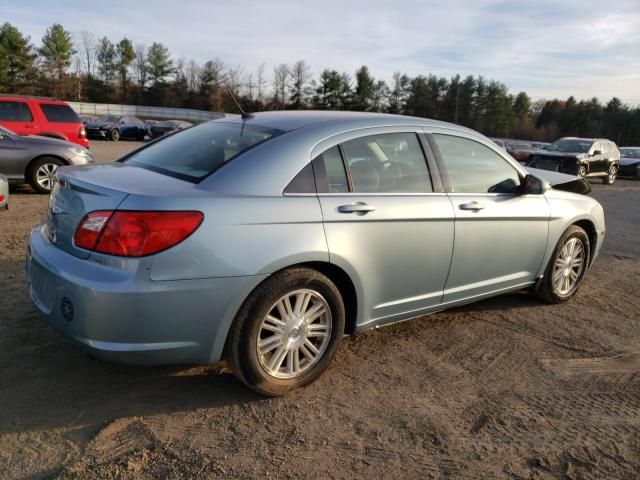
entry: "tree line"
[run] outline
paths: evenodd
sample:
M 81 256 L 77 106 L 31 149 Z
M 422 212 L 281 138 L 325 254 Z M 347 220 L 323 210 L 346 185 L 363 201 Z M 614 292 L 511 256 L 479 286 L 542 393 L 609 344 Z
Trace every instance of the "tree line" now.
M 237 106 L 226 92 L 230 90 L 247 110 L 307 109 L 373 111 L 425 117 L 452 122 L 475 129 L 489 136 L 551 141 L 561 136 L 606 137 L 621 145 L 640 145 L 640 107 L 624 104 L 616 96 L 603 105 L 597 98 L 578 100 L 574 98 L 533 101 L 524 91 L 513 95 L 503 83 L 478 76 L 444 78 L 431 74 L 412 77 L 396 71 L 389 82 L 375 77 L 366 65 L 352 74 L 326 68 L 315 76 L 304 60 L 276 66 L 268 73 L 264 62 L 254 70 L 227 64 L 217 57 L 202 63 L 182 58 L 175 59 L 164 44 L 156 41 L 149 46 L 135 44 L 128 37 L 115 42 L 106 37 L 98 38 L 87 30 L 74 35 L 59 24 L 53 24 L 44 33 L 39 46 L 8 22 L 0 26 L 0 92 L 47 96 L 65 100 L 192 108 L 237 113 Z

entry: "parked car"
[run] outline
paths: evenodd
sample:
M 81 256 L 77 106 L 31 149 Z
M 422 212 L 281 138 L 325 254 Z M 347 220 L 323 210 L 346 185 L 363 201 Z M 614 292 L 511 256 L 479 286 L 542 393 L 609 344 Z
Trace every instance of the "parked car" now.
M 561 172 L 586 177 L 602 177 L 604 183 L 609 185 L 614 183 L 619 169 L 620 153 L 615 143 L 606 139 L 565 137 L 555 141 L 549 146 L 548 150 L 530 155 L 528 165 L 536 168 Z
M 0 94 L 0 125 L 5 127 L 20 135 L 38 135 L 66 140 L 88 148 L 89 144 L 84 127 L 79 118 L 72 108 L 64 102 L 41 98 L 37 98 Z
M 527 287 L 548 302 L 564 302 L 574 295 L 601 248 L 605 230 L 602 206 L 590 197 L 569 192 L 569 184 L 589 186 L 584 179 L 545 171 L 528 172 L 487 138 L 469 129 L 420 118 L 349 112 L 270 112 L 207 122 L 152 142 L 112 164 L 59 169 L 46 223 L 30 232 L 27 262 L 30 299 L 55 328 L 101 358 L 127 363 L 213 363 L 225 357 L 240 380 L 264 395 L 279 395 L 314 381 L 330 363 L 343 336 Z
M 191 123 L 186 121 L 174 120 L 167 120 L 165 121 L 154 121 L 153 124 L 149 124 L 150 135 L 150 139 L 155 139 L 170 133 L 192 127 L 194 125 Z
M 626 177 L 633 177 L 640 180 L 640 147 L 619 147 L 620 155 L 620 165 L 618 175 Z
M 537 151 L 531 143 L 523 142 L 510 142 L 512 143 L 507 143 L 506 150 L 514 159 L 521 163 L 525 165 L 528 164 L 529 156 Z
M 505 150 L 506 150 L 506 142 L 504 139 L 496 138 L 490 138 L 493 142 L 501 148 Z
M 0 173 L 0 210 L 7 210 L 9 207 L 9 183 L 7 178 Z
M 530 142 L 534 149 L 539 150 L 548 150 L 548 149 L 551 144 L 547 142 Z
M 34 190 L 43 193 L 49 193 L 53 187 L 55 180 L 55 171 L 59 166 L 70 165 L 84 165 L 95 162 L 88 150 L 73 143 L 48 137 L 36 136 L 21 136 L 5 128 L 0 127 L 0 173 L 4 174 L 10 182 L 30 184 Z
M 122 139 L 144 140 L 145 137 L 149 135 L 149 128 L 143 121 L 133 116 L 123 116 L 105 115 L 100 117 L 95 121 L 87 123 L 86 127 L 87 135 L 91 138 L 100 138 L 115 141 Z
M 98 118 L 97 116 L 89 115 L 80 115 L 79 117 L 82 123 L 82 124 L 86 126 L 87 123 L 95 122 Z

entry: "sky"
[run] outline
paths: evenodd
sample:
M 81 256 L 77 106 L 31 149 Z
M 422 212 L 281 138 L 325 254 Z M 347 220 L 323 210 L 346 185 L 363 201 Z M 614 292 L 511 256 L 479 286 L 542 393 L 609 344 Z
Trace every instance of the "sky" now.
M 532 98 L 598 98 L 604 102 L 615 96 L 632 105 L 640 105 L 640 0 L 564 0 L 560 1 L 430 0 L 297 0 L 173 0 L 92 2 L 69 0 L 0 0 L 0 22 L 8 21 L 30 36 L 33 43 L 38 44 L 47 27 L 56 21 L 75 34 L 83 30 L 117 41 L 126 36 L 136 44 L 164 43 L 176 58 L 194 59 L 199 62 L 218 57 L 231 67 L 243 67 L 248 74 L 265 61 L 268 72 L 275 65 L 304 59 L 316 75 L 327 67 L 352 74 L 362 65 L 367 65 L 375 77 L 389 81 L 396 70 L 412 76 L 432 74 L 448 77 L 455 75 L 479 75 L 505 83 L 512 93 L 525 90 Z

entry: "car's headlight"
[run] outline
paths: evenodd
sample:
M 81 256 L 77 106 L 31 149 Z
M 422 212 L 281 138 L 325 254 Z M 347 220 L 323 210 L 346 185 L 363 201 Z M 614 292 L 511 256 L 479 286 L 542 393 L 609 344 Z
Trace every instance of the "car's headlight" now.
M 90 157 L 88 150 L 82 148 L 76 147 L 69 147 L 68 150 L 77 156 Z

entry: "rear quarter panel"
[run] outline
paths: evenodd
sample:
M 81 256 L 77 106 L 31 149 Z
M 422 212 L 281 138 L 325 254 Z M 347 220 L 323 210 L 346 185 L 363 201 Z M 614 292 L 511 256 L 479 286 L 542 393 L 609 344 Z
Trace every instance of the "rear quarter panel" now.
M 197 231 L 182 243 L 155 256 L 150 273 L 151 280 L 160 281 L 205 278 L 247 276 L 269 274 L 293 264 L 314 261 L 329 261 L 319 202 L 316 196 L 244 196 L 218 195 L 175 198 L 144 197 L 131 195 L 120 205 L 120 209 L 141 209 L 198 210 L 204 213 L 205 219 Z

